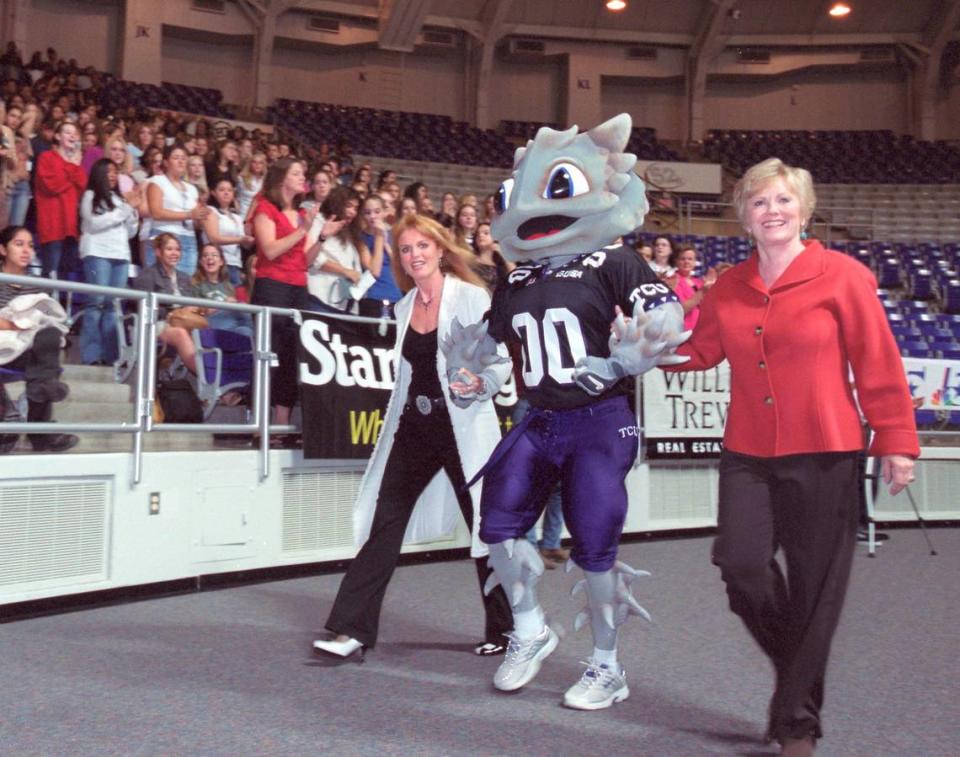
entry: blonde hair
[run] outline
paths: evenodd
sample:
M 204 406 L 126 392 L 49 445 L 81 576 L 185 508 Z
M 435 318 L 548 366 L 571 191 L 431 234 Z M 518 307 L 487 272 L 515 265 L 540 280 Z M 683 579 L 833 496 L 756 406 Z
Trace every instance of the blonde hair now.
M 806 169 L 789 166 L 777 158 L 769 158 L 749 168 L 737 183 L 733 192 L 733 201 L 739 221 L 743 224 L 746 218 L 746 206 L 750 197 L 760 190 L 763 185 L 776 178 L 781 178 L 792 192 L 796 194 L 799 200 L 803 223 L 809 222 L 816 205 L 816 198 L 811 174 Z
M 108 157 L 109 151 L 113 144 L 120 143 L 123 148 L 125 157 L 123 164 L 117 167 L 119 172 L 129 175 L 133 169 L 133 156 L 127 149 L 127 143 L 122 133 L 106 140 L 103 146 L 104 152 L 104 157 Z
M 411 230 L 419 233 L 436 243 L 441 250 L 441 270 L 466 282 L 482 288 L 486 286 L 483 281 L 474 271 L 471 264 L 473 252 L 456 243 L 447 230 L 435 220 L 419 214 L 409 214 L 399 218 L 392 228 L 392 237 L 399 256 L 399 242 L 402 234 Z M 415 282 L 404 269 L 402 265 L 397 265 L 393 270 L 395 280 L 399 288 L 405 293 L 414 288 Z

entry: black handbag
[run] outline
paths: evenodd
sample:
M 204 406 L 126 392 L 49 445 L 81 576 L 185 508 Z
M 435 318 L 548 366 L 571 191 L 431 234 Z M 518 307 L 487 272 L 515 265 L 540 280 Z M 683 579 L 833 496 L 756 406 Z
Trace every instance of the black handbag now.
M 162 411 L 162 419 L 156 422 L 171 423 L 203 423 L 203 406 L 189 381 L 183 378 L 166 381 L 158 384 L 157 391 L 157 401 Z

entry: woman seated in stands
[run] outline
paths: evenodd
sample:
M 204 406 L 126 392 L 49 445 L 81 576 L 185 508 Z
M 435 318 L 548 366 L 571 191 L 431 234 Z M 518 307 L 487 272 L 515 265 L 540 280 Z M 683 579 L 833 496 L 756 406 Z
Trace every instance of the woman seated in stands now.
M 491 296 L 496 288 L 505 278 L 514 266 L 506 261 L 500 253 L 497 244 L 492 237 L 490 223 L 483 222 L 478 224 L 472 247 L 475 257 L 473 263 L 473 268 L 485 283 Z
M 125 141 L 121 135 L 115 135 L 108 140 L 104 147 L 104 157 L 108 159 L 117 167 L 117 188 L 122 196 L 134 190 L 136 183 L 132 175 L 133 169 L 133 159 L 129 152 Z
M 201 251 L 199 267 L 191 280 L 198 296 L 217 302 L 238 302 L 236 291 L 227 271 L 228 267 L 221 247 L 209 243 L 204 245 Z M 234 332 L 252 338 L 254 333 L 250 314 L 232 310 L 223 310 L 211 309 L 205 312 L 210 328 Z
M 672 286 L 672 280 L 676 273 L 676 269 L 671 265 L 670 261 L 673 257 L 675 253 L 675 249 L 672 240 L 665 236 L 656 236 L 653 241 L 653 260 L 649 262 L 650 268 L 663 280 L 669 280 Z
M 231 140 L 224 140 L 218 144 L 214 160 L 207 162 L 207 179 L 210 184 L 214 184 L 221 178 L 227 178 L 235 186 L 239 173 L 239 150 L 236 143 Z
M 317 310 L 343 312 L 351 307 L 352 299 L 349 287 L 359 283 L 362 274 L 360 250 L 364 245 L 361 235 L 361 222 L 359 216 L 359 198 L 353 190 L 342 186 L 336 186 L 331 191 L 320 210 L 321 222 L 325 224 L 318 236 L 319 251 L 310 268 L 307 285 L 311 296 L 311 305 Z M 330 233 L 327 226 L 330 222 L 336 222 L 340 224 L 336 233 Z
M 156 262 L 143 270 L 134 282 L 134 288 L 144 291 L 188 297 L 197 296 L 191 277 L 177 267 L 182 257 L 180 240 L 177 236 L 164 232 L 155 237 L 153 241 Z M 164 345 L 173 348 L 183 363 L 192 373 L 196 373 L 196 359 L 194 342 L 188 329 L 167 324 L 166 317 L 175 306 L 163 306 L 160 311 L 165 319 L 158 324 L 158 338 Z
M 245 220 L 253 205 L 254 199 L 262 189 L 263 181 L 267 168 L 267 159 L 264 153 L 256 149 L 245 163 L 237 181 L 235 193 L 237 204 L 237 211 Z
M 244 219 L 237 211 L 234 199 L 234 185 L 224 176 L 216 184 L 210 197 L 209 204 L 212 210 L 203 223 L 203 240 L 220 248 L 226 263 L 225 274 L 234 287 L 240 284 L 242 268 L 242 254 L 241 247 L 252 247 L 254 239 L 245 232 Z M 198 271 L 203 267 L 199 266 Z
M 425 201 L 429 196 L 428 186 L 421 182 L 413 182 L 404 190 L 403 197 L 414 200 L 416 207 L 416 213 L 425 214 Z
M 495 207 L 495 195 L 486 195 L 483 201 L 481 221 L 489 223 L 491 222 L 496 214 Z
M 117 166 L 111 159 L 103 158 L 92 166 L 88 186 L 80 201 L 81 235 L 79 250 L 86 283 L 119 288 L 126 287 L 131 259 L 129 241 L 136 234 L 139 222 L 140 191 L 135 188 L 125 194 L 120 190 Z M 116 323 L 113 299 L 102 295 L 90 295 L 84 310 L 81 337 L 81 358 L 84 364 L 113 364 L 118 358 Z M 129 157 L 129 153 L 121 146 L 122 156 Z
M 153 138 L 153 132 L 149 124 L 142 123 L 137 125 L 133 131 L 134 136 L 133 141 L 127 144 L 127 148 L 135 160 L 139 161 L 148 147 L 150 146 Z
M 418 213 L 417 203 L 415 199 L 407 197 L 405 197 L 400 201 L 399 214 L 402 217 L 409 215 L 417 215 Z
M 152 234 L 172 234 L 179 240 L 181 252 L 178 269 L 189 276 L 196 270 L 198 256 L 194 224 L 203 222 L 209 213 L 209 207 L 199 204 L 199 195 L 196 187 L 186 181 L 187 154 L 181 145 L 173 144 L 164 149 L 164 174 L 148 179 L 147 196 Z M 148 258 L 144 262 L 149 265 L 153 261 Z
M 319 208 L 323 205 L 336 183 L 329 172 L 321 168 L 316 171 L 313 175 L 308 196 L 301 203 L 302 208 L 307 209 L 315 206 Z
M 490 399 L 510 374 L 509 360 L 486 370 L 482 376 L 464 375 L 462 382 L 448 383 L 443 355 L 437 346 L 450 330 L 453 317 L 465 323 L 476 323 L 490 306 L 490 298 L 445 229 L 433 220 L 417 215 L 403 217 L 394 228 L 399 262 L 397 277 L 407 294 L 397 306 L 398 326 L 395 350 L 399 360 L 396 390 L 407 394 L 393 397 L 358 496 L 355 535 L 363 547 L 349 565 L 325 626 L 335 638 L 314 641 L 314 649 L 343 658 L 377 644 L 382 601 L 398 560 L 410 518 L 415 541 L 439 537 L 436 525 L 459 510 L 474 537 L 471 547 L 485 611 L 485 637 L 474 649 L 477 655 L 504 653 L 504 636 L 514 622 L 505 594 L 499 584 L 487 596 L 481 591 L 489 574 L 486 547 L 478 541 L 479 483 L 466 492 L 466 482 L 485 462 L 501 437 L 495 410 Z M 451 400 L 451 394 L 476 393 L 480 399 L 463 409 Z M 439 488 L 427 485 L 440 473 Z
M 700 311 L 700 305 L 706 293 L 715 283 L 717 279 L 717 271 L 711 268 L 702 278 L 694 275 L 698 262 L 696 249 L 691 245 L 681 245 L 669 261 L 669 265 L 676 269 L 677 274 L 674 289 L 682 305 L 685 314 L 684 321 L 684 330 L 693 329 L 699 319 Z
M 458 205 L 456 195 L 451 192 L 446 192 L 442 195 L 440 211 L 436 219 L 447 229 L 451 229 L 455 226 Z
M 472 247 L 477 227 L 478 219 L 476 206 L 471 204 L 461 204 L 457 210 L 454 228 L 454 237 L 456 241 L 460 246 L 469 248 Z
M 391 236 L 384 219 L 385 206 L 381 197 L 375 194 L 364 201 L 362 213 L 363 230 L 362 237 L 364 243 L 360 250 L 362 267 L 374 276 L 375 282 L 358 302 L 359 315 L 373 317 L 394 317 L 394 304 L 404 296 L 396 282 L 393 273 L 396 263 Z
M 186 181 L 196 188 L 198 195 L 198 202 L 201 204 L 207 204 L 210 196 L 210 188 L 207 181 L 206 168 L 203 160 L 200 156 L 194 155 L 189 155 L 187 161 Z
M 65 400 L 69 393 L 69 387 L 58 379 L 61 373 L 60 353 L 62 330 L 53 326 L 47 326 L 37 330 L 29 347 L 15 358 L 5 363 L 4 367 L 24 372 L 28 405 L 27 422 L 49 422 L 52 418 L 52 403 Z M 34 244 L 32 234 L 24 227 L 8 226 L 0 232 L 0 272 L 25 277 L 34 257 Z M 28 434 L 34 452 L 60 452 L 71 448 L 77 444 L 78 438 L 71 434 Z M 44 290 L 26 285 L 0 283 L 0 311 L 6 308 L 14 298 L 26 295 L 42 294 Z M 17 435 L 0 435 L 0 452 L 9 452 L 17 442 Z M 24 331 L 8 319 L 0 316 L 0 331 Z

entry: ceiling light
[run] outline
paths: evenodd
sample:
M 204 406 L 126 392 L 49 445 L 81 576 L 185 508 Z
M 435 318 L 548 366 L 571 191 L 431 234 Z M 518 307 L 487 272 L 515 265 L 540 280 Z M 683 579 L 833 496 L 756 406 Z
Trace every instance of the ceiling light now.
M 835 2 L 829 11 L 829 15 L 835 18 L 845 17 L 851 13 L 851 8 L 848 4 L 841 2 Z
M 617 12 L 621 11 L 625 9 L 627 4 L 626 4 L 625 0 L 607 0 L 606 4 L 606 8 L 611 11 Z

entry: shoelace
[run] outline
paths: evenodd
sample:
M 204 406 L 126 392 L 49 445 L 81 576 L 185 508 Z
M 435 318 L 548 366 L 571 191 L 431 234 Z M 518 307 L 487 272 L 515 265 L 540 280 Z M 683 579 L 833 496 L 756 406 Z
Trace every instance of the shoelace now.
M 582 675 L 581 680 L 587 688 L 600 687 L 604 687 L 614 679 L 616 675 L 613 670 L 602 666 L 591 660 L 585 660 L 579 662 L 587 668 Z
M 516 634 L 510 632 L 506 634 L 509 640 L 506 655 L 507 661 L 511 664 L 525 660 L 530 658 L 540 638 L 539 635 L 533 639 L 525 640 L 520 639 Z

